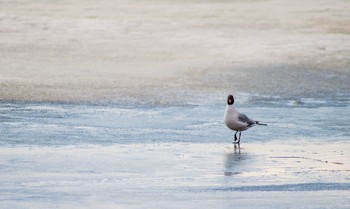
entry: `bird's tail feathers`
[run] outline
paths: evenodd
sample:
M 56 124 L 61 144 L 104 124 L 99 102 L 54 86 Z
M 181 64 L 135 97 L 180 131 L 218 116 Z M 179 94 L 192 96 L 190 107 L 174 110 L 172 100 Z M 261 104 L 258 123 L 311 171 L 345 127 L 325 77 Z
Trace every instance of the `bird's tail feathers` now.
M 264 123 L 260 123 L 259 121 L 256 121 L 256 124 L 259 125 L 267 126 L 268 125 Z

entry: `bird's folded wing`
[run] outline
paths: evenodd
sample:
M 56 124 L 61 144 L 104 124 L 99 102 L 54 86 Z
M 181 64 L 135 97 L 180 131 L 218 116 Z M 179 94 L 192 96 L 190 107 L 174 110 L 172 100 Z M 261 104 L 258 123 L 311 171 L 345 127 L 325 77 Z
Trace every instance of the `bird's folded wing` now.
M 238 118 L 240 122 L 247 123 L 249 125 L 255 124 L 255 121 L 249 118 L 244 114 L 239 113 L 239 117 Z

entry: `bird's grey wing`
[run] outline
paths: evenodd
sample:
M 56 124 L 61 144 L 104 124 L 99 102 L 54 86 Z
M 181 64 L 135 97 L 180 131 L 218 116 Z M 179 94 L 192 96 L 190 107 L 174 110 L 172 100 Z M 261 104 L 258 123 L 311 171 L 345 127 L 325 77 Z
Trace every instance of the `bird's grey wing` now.
M 250 126 L 253 124 L 255 124 L 255 121 L 249 118 L 244 114 L 242 114 L 240 113 L 238 118 L 240 122 L 247 123 L 249 127 Z

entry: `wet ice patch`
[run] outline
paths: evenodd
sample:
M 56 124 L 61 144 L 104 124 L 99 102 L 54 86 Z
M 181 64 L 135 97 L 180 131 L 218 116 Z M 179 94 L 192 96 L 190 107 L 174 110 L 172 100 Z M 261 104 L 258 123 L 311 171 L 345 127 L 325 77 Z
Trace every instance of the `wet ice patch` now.
M 222 200 L 239 202 L 243 199 L 258 199 L 263 198 L 264 201 L 272 201 L 277 193 L 281 195 L 282 199 L 278 198 L 278 202 L 285 202 L 282 197 L 288 197 L 290 202 L 291 195 L 296 195 L 298 200 L 306 194 L 321 195 L 323 199 L 328 198 L 349 203 L 347 197 L 350 191 L 348 158 L 349 158 L 349 143 L 340 143 L 333 145 L 305 141 L 288 145 L 279 141 L 268 143 L 246 143 L 240 148 L 224 143 L 150 143 L 103 145 L 36 146 L 0 147 L 0 190 L 2 194 L 0 198 L 2 204 L 20 208 L 21 204 L 37 206 L 44 202 L 46 207 L 71 205 L 89 208 L 107 202 L 112 206 L 128 203 L 128 207 L 137 207 L 142 203 L 146 202 L 151 204 L 157 202 L 156 208 L 161 208 L 171 202 L 178 206 L 182 201 L 191 202 L 199 199 L 201 204 L 208 205 L 213 201 Z M 343 162 L 338 164 L 325 163 L 326 159 L 333 162 Z M 290 156 L 304 157 L 306 159 L 296 158 L 290 158 Z M 309 159 L 319 159 L 323 161 L 313 161 Z M 269 195 L 264 196 L 268 191 Z

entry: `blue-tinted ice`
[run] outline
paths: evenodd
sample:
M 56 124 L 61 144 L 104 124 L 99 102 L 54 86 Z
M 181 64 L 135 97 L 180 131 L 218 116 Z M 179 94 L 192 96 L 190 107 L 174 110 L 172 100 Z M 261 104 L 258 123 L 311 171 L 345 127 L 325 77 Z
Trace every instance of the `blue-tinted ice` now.
M 117 105 L 99 105 L 47 103 L 1 103 L 1 132 L 0 163 L 1 207 L 7 208 L 68 207 L 93 208 L 97 207 L 148 208 L 180 207 L 193 208 L 230 208 L 234 205 L 247 208 L 272 208 L 283 204 L 287 207 L 302 207 L 309 204 L 315 207 L 332 206 L 334 201 L 339 208 L 349 207 L 350 183 L 350 155 L 349 128 L 347 107 L 317 107 L 313 108 L 301 107 L 261 107 L 242 102 L 238 110 L 256 119 L 268 123 L 268 127 L 255 127 L 242 133 L 242 143 L 240 148 L 232 145 L 233 133 L 224 126 L 222 120 L 225 104 L 223 100 L 223 104 L 190 105 L 162 107 L 121 107 Z

